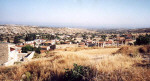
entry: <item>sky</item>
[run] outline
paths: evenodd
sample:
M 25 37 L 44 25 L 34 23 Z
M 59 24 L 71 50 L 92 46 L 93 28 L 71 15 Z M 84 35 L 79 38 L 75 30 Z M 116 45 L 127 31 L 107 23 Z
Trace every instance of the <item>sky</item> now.
M 0 0 L 0 24 L 13 24 L 34 25 L 44 26 L 63 27 L 76 27 L 103 28 L 124 27 L 131 28 L 146 27 L 150 27 L 150 0 Z

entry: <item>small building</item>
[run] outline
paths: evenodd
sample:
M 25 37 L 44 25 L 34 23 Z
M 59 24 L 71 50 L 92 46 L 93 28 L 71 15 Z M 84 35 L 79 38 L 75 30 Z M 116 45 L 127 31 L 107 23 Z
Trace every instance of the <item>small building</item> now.
M 40 52 L 43 53 L 49 50 L 50 50 L 50 46 L 40 46 L 41 50 Z
M 78 45 L 78 47 L 86 47 L 85 43 L 84 42 L 80 42 Z
M 104 41 L 100 41 L 98 44 L 98 47 L 104 47 Z
M 18 51 L 18 50 L 13 48 L 13 46 L 16 46 L 13 44 L 5 43 L 1 43 L 0 46 L 0 65 L 13 65 L 15 61 L 19 60 L 18 59 L 18 55 L 17 57 Z
M 49 50 L 50 48 L 50 46 L 40 46 L 41 50 Z
M 137 40 L 127 39 L 125 41 L 125 45 L 134 45 L 134 42 Z
M 31 51 L 27 53 L 21 53 L 21 48 L 16 46 L 14 45 L 16 44 L 6 43 L 0 43 L 0 65 L 9 66 L 9 65 L 13 65 L 15 63 L 13 62 L 24 61 L 25 59 L 29 60 L 33 57 L 35 52 L 33 51 Z

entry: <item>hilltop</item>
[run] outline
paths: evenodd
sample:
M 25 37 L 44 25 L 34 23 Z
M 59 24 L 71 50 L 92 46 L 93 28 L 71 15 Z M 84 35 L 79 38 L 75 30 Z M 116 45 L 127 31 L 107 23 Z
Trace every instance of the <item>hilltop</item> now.
M 109 34 L 114 33 L 114 34 L 123 33 L 150 33 L 150 28 L 137 28 L 133 29 L 121 28 L 114 28 L 110 29 L 92 29 L 100 33 L 104 34 L 105 33 Z
M 86 29 L 74 28 L 60 27 L 46 27 L 32 26 L 18 25 L 0 25 L 0 34 L 20 34 L 35 33 L 48 33 L 52 34 L 57 33 L 61 34 L 64 33 L 68 34 L 77 33 L 82 33 L 87 32 L 85 33 L 91 32 L 91 33 L 96 31 L 91 31 Z

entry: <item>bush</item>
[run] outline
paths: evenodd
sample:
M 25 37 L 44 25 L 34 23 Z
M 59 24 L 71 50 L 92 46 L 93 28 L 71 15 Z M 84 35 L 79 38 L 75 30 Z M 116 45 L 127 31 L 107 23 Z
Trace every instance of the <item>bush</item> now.
M 56 49 L 56 45 L 53 45 L 49 47 L 53 50 Z
M 20 40 L 19 36 L 15 36 L 14 38 L 14 42 L 15 44 L 20 43 Z
M 28 45 L 24 46 L 26 47 L 22 47 L 22 51 L 23 53 L 27 53 L 27 51 L 33 51 L 34 49 L 32 46 Z
M 36 48 L 35 46 L 35 48 L 29 45 L 25 45 L 27 46 L 22 47 L 22 51 L 23 53 L 27 53 L 29 51 L 34 51 L 39 54 L 42 52 L 40 50 L 42 49 L 40 47 Z
M 40 54 L 42 52 L 40 50 L 42 49 L 39 47 L 34 49 L 36 53 Z
M 32 74 L 29 72 L 25 72 L 26 79 L 25 77 L 24 81 L 31 81 L 32 79 Z
M 139 48 L 139 52 L 142 53 L 150 53 L 150 46 L 148 45 L 146 46 L 142 46 L 144 47 Z
M 133 46 L 124 46 L 122 47 L 117 51 L 112 54 L 122 54 L 127 55 L 133 57 L 135 57 L 139 55 L 139 50 L 140 46 L 135 47 Z
M 90 80 L 88 79 L 90 75 L 89 75 L 91 71 L 92 70 L 88 67 L 75 64 L 73 66 L 75 67 L 72 69 L 66 69 L 64 79 L 66 81 L 85 81 Z M 91 72 L 91 74 L 92 74 L 92 73 Z
M 146 45 L 150 44 L 150 35 L 146 34 L 145 36 L 140 35 L 136 40 L 135 45 Z

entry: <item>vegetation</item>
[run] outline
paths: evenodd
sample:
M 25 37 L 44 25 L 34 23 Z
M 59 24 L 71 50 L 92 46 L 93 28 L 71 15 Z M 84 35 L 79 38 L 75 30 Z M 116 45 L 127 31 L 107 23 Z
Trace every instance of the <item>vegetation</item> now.
M 7 36 L 7 42 L 10 43 L 10 40 Z
M 15 36 L 14 38 L 14 42 L 15 44 L 20 43 L 20 37 L 19 36 Z
M 145 54 L 149 54 L 150 52 L 150 45 L 145 45 L 147 46 L 144 46 L 140 48 L 139 47 L 139 52 Z
M 3 38 L 3 36 L 4 35 L 0 34 L 0 41 L 1 41 L 5 40 Z
M 82 34 L 83 39 L 88 39 L 88 36 L 86 34 Z
M 42 52 L 40 51 L 41 49 L 39 46 L 38 48 L 34 48 L 35 52 L 39 54 Z
M 49 47 L 53 50 L 56 49 L 56 45 L 52 45 Z
M 22 47 L 22 49 L 21 49 L 23 53 L 27 53 L 29 51 L 33 51 L 34 49 L 35 48 L 29 45 L 24 46 L 26 47 Z
M 35 39 L 36 39 L 36 34 L 32 33 L 34 34 L 27 34 L 25 38 L 25 41 L 31 41 Z
M 77 81 L 75 80 L 82 81 L 130 81 L 143 81 L 141 80 L 149 81 L 150 79 L 150 68 L 147 64 L 143 63 L 142 64 L 142 60 L 140 56 L 130 57 L 124 54 L 118 54 L 112 55 L 109 51 L 111 48 L 104 49 L 106 48 L 93 49 L 89 48 L 90 49 L 83 49 L 79 48 L 81 49 L 75 52 L 71 51 L 57 50 L 56 53 L 46 58 L 41 58 L 22 64 L 18 66 L 2 67 L 0 67 L 0 80 L 23 80 L 38 81 L 36 80 L 43 81 Z M 67 70 L 63 69 L 65 68 L 69 68 Z M 72 49 L 76 50 L 73 48 L 72 48 Z M 114 50 L 114 48 L 111 49 Z M 104 57 L 99 57 L 102 56 Z
M 150 44 L 150 35 L 146 34 L 145 36 L 140 35 L 136 40 L 135 45 L 146 45 Z
M 42 52 L 40 52 L 41 48 L 40 47 L 36 48 L 35 46 L 35 48 L 29 45 L 25 45 L 27 46 L 22 47 L 22 51 L 23 53 L 27 53 L 29 51 L 34 51 L 39 54 Z
M 90 74 L 92 74 L 92 70 L 88 67 L 87 66 L 83 66 L 75 64 L 73 66 L 75 67 L 72 69 L 66 69 L 64 77 L 64 81 L 78 81 L 85 80 L 83 81 L 87 80 L 91 80 L 89 78 Z
M 107 36 L 105 35 L 101 35 L 101 37 L 105 42 L 105 40 Z

